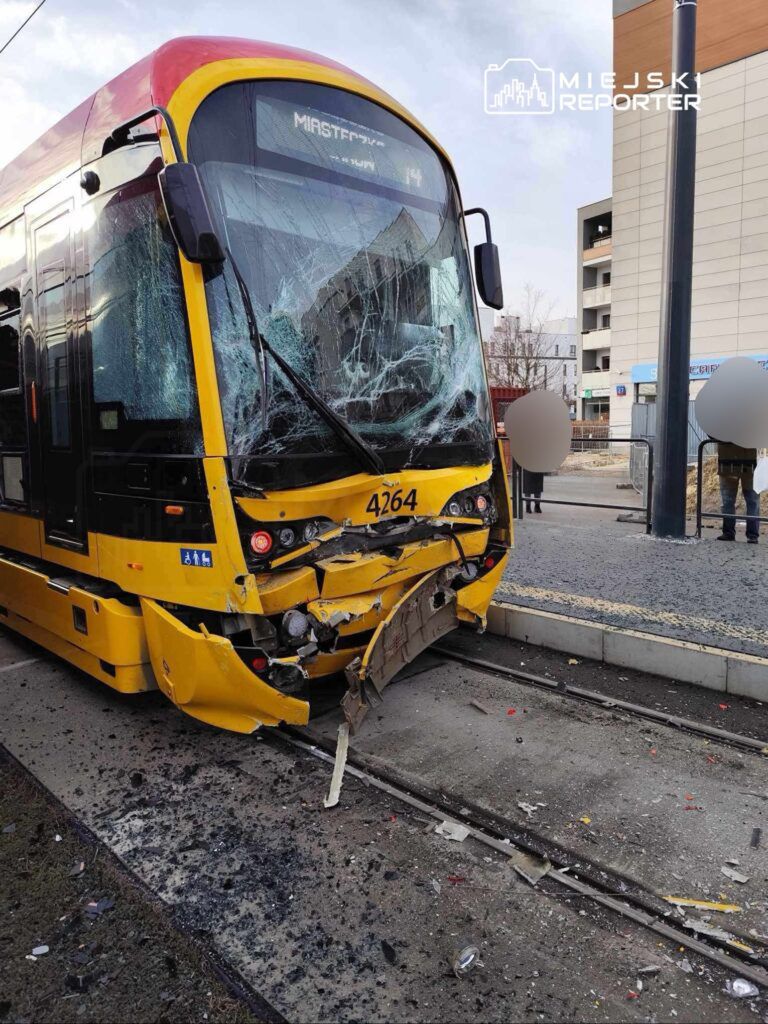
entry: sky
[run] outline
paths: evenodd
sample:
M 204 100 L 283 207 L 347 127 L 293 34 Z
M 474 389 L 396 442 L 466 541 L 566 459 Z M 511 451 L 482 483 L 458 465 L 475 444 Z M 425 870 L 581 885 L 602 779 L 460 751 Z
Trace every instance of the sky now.
M 48 0 L 0 58 L 0 102 L 3 112 L 0 154 L 1 168 L 55 122 L 104 83 L 163 42 L 178 35 L 229 35 L 267 40 L 314 51 L 334 59 L 369 78 L 409 109 L 440 142 L 454 163 L 465 207 L 484 206 L 489 212 L 501 259 L 506 305 L 512 312 L 521 309 L 526 284 L 545 292 L 554 316 L 576 314 L 576 208 L 611 194 L 611 112 L 562 111 L 549 116 L 490 116 L 483 111 L 484 68 L 511 58 L 528 57 L 540 65 L 570 74 L 611 70 L 612 0 L 279 0 L 165 0 L 161 3 L 135 0 Z M 0 46 L 36 5 L 26 0 L 0 0 Z M 479 217 L 469 230 L 472 241 L 482 241 Z

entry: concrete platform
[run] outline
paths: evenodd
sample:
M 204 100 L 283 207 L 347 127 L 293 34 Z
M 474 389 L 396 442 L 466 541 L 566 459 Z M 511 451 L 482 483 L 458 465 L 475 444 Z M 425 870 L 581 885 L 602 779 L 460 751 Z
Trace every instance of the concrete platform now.
M 756 546 L 746 545 L 742 531 L 736 543 L 717 543 L 711 530 L 700 542 L 672 543 L 647 537 L 639 524 L 621 524 L 605 518 L 603 513 L 544 505 L 543 515 L 526 517 L 516 525 L 516 547 L 496 596 L 497 600 L 627 630 L 653 634 L 707 647 L 768 658 L 768 536 Z

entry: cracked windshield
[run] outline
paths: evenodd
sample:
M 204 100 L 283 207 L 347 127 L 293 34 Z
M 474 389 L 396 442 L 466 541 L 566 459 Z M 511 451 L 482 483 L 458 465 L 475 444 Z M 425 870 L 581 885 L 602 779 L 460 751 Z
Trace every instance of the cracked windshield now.
M 200 170 L 222 240 L 231 251 L 248 289 L 261 336 L 381 457 L 387 469 L 483 463 L 491 458 L 485 382 L 464 236 L 456 191 L 440 157 L 413 129 L 375 104 L 333 88 L 290 82 L 244 83 L 224 86 L 202 104 L 191 126 L 188 152 Z M 230 455 L 241 456 L 239 474 L 258 486 L 289 486 L 329 479 L 349 471 L 350 451 L 250 333 L 241 296 L 229 259 L 206 283 L 219 384 Z

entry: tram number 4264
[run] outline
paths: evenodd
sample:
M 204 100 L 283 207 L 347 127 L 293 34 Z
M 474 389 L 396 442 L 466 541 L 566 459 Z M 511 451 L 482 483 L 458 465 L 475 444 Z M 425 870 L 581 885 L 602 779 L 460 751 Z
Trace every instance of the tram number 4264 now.
M 397 513 L 404 509 L 414 512 L 417 504 L 417 490 L 413 488 L 405 493 L 400 489 L 378 493 L 373 493 L 366 507 L 366 511 L 378 517 L 388 513 Z

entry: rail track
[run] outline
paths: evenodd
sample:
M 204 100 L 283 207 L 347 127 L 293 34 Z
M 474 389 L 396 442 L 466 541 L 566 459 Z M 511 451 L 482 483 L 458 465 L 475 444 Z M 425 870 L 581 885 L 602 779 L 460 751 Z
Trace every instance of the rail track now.
M 616 698 L 567 683 L 475 657 L 441 644 L 430 648 L 431 652 L 477 669 L 564 697 L 588 703 L 609 710 L 619 710 L 638 718 L 677 728 L 726 745 L 732 748 L 761 755 L 768 756 L 768 739 L 757 739 L 748 737 L 686 718 Z
M 445 789 L 438 791 L 404 774 L 401 770 L 350 748 L 345 771 L 348 775 L 399 800 L 438 822 L 447 820 L 464 826 L 474 840 L 508 859 L 519 874 L 550 896 L 574 895 L 640 925 L 667 940 L 694 952 L 729 972 L 736 973 L 768 991 L 768 951 L 753 939 L 750 944 L 724 931 L 720 936 L 707 934 L 696 927 L 702 922 L 675 919 L 676 910 L 643 884 L 548 838 L 518 821 L 480 807 L 459 793 Z M 759 755 L 768 753 L 768 743 L 588 690 L 469 656 L 442 645 L 432 648 L 432 652 L 484 671 L 574 699 L 695 734 L 739 750 Z M 277 743 L 285 743 L 332 767 L 336 756 L 333 742 L 313 731 L 311 724 L 307 729 L 283 728 L 271 734 Z

